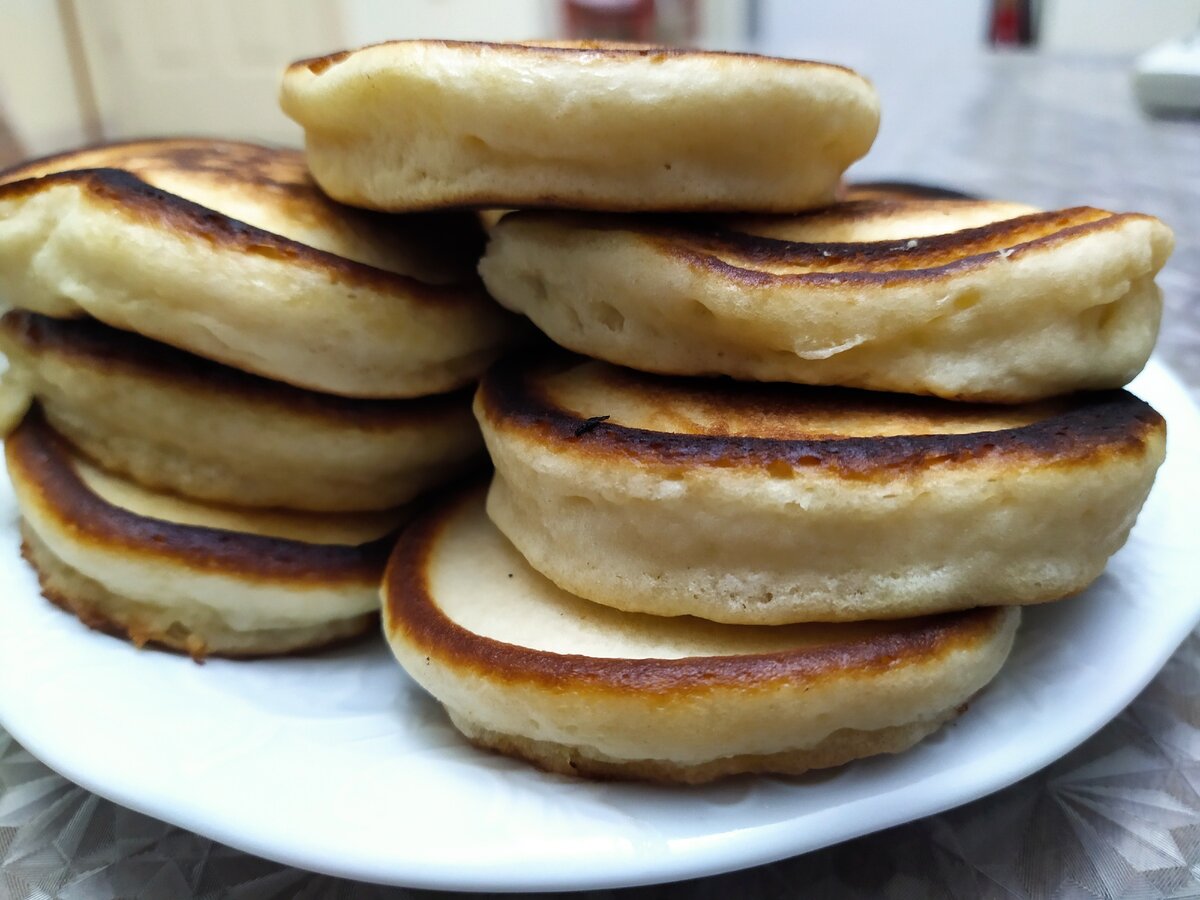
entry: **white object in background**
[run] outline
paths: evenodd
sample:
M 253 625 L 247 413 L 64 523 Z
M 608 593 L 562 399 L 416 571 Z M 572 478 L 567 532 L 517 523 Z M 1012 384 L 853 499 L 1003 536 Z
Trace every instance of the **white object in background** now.
M 1200 19 L 1200 0 L 1057 0 L 1044 0 L 1038 35 L 1038 48 L 1053 53 L 1092 55 L 1132 55 L 1143 52 L 1158 44 L 1190 33 Z
M 1200 29 L 1189 38 L 1160 46 L 1139 57 L 1135 64 L 1133 82 L 1135 93 L 1142 106 L 1150 111 L 1172 113 L 1200 112 Z

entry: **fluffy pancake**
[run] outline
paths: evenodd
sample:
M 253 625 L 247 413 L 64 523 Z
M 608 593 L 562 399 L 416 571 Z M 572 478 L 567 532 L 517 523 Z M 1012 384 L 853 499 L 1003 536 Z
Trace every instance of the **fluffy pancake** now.
M 386 43 L 295 63 L 284 74 L 281 101 L 284 111 L 305 128 L 308 162 L 317 181 L 335 199 L 370 208 L 405 211 L 461 206 L 550 207 L 621 211 L 798 211 L 831 201 L 844 168 L 867 152 L 879 127 L 878 99 L 871 85 L 856 73 L 837 66 L 759 56 L 589 42 L 507 44 L 422 40 Z
M 514 334 L 514 321 L 488 299 L 473 271 L 481 233 L 475 217 L 386 217 L 347 208 L 330 201 L 313 185 L 300 152 L 209 139 L 130 142 L 60 155 L 0 173 L 0 291 L 3 303 L 60 318 L 87 315 L 225 364 L 297 386 L 346 396 L 411 397 L 448 391 L 471 382 Z
M 128 638 L 136 644 L 153 643 L 184 651 L 198 658 L 208 655 L 243 656 L 286 653 L 320 646 L 366 632 L 374 622 L 380 574 L 403 511 L 343 515 L 250 510 L 209 505 L 147 490 L 96 468 L 77 455 L 33 412 L 5 442 L 6 461 L 21 513 L 26 556 L 38 571 L 46 597 L 90 625 Z
M 748 624 L 855 620 L 920 615 L 978 605 L 1026 604 L 1053 600 L 1081 590 L 1100 574 L 1108 557 L 1124 543 L 1164 455 L 1165 425 L 1153 408 L 1124 391 L 1102 392 L 1019 406 L 976 406 L 923 398 L 835 389 L 657 377 L 573 357 L 498 364 L 482 381 L 475 407 L 496 470 L 487 512 L 534 568 L 574 595 L 626 610 Z
M 0 318 L 0 348 L 10 363 L 2 381 L 13 424 L 32 398 L 37 400 L 50 425 L 101 466 L 145 485 L 216 503 L 320 511 L 379 510 L 396 506 L 464 471 L 481 453 L 482 445 L 466 393 L 411 400 L 364 400 L 313 393 L 247 374 L 86 319 L 58 320 L 15 309 Z
M 798 216 L 663 219 L 526 211 L 509 214 L 494 225 L 480 271 L 490 292 L 506 307 L 526 315 L 558 344 L 597 358 L 663 374 L 726 375 L 745 379 L 857 387 L 975 401 L 1022 402 L 1077 390 L 1120 387 L 1143 368 L 1156 338 L 1162 303 L 1154 278 L 1174 246 L 1171 231 L 1154 217 L 1084 208 L 1038 213 L 1018 204 L 919 196 L 893 187 L 870 191 L 818 212 Z
M 421 519 L 402 535 L 384 577 L 384 627 L 394 653 L 409 674 L 445 706 L 456 726 L 473 742 L 527 759 L 544 768 L 566 774 L 694 782 L 745 772 L 794 773 L 909 747 L 947 721 L 995 675 L 1010 650 L 1019 610 L 991 608 L 898 622 L 762 627 L 721 625 L 692 618 L 663 618 L 616 611 L 572 597 L 533 571 L 485 517 L 482 490 L 474 490 Z

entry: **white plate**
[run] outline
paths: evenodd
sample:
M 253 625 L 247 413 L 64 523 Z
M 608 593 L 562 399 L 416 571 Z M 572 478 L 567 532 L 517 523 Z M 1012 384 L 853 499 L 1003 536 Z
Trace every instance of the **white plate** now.
M 89 631 L 39 598 L 33 577 L 18 557 L 11 488 L 0 484 L 0 722 L 35 755 L 72 780 L 112 800 L 247 851 L 307 869 L 378 882 L 453 889 L 556 889 L 612 887 L 700 876 L 776 860 L 946 809 L 1004 787 L 1060 757 L 1114 717 L 1149 681 L 1200 619 L 1196 571 L 1200 539 L 1194 516 L 1200 507 L 1200 418 L 1181 384 L 1154 363 L 1134 386 L 1169 419 L 1169 458 L 1129 543 L 1085 596 L 1029 612 L 1008 666 L 958 723 L 906 754 L 856 763 L 833 774 L 797 779 L 743 778 L 700 789 L 572 782 L 472 749 L 457 738 L 437 707 L 401 673 L 380 641 L 328 657 L 271 662 L 194 664 L 175 655 L 134 651 L 121 642 Z

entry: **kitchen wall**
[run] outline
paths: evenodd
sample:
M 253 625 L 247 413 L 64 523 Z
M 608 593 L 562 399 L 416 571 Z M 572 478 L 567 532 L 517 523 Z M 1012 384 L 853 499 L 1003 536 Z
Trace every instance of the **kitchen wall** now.
M 0 164 L 17 156 L 43 153 L 83 142 L 87 137 L 86 115 L 77 90 L 60 4 L 46 0 L 0 0 Z

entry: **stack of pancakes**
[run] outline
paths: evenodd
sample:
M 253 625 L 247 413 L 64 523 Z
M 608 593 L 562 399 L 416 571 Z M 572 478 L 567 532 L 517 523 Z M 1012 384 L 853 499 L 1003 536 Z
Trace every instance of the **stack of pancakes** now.
M 25 555 L 37 570 L 46 596 L 94 627 L 201 656 L 279 654 L 328 644 L 369 631 L 376 618 L 382 566 L 413 498 L 465 470 L 483 449 L 470 409 L 470 386 L 517 332 L 514 319 L 489 300 L 474 271 L 483 235 L 473 215 L 384 217 L 335 204 L 314 187 L 301 153 L 222 141 L 172 140 L 117 144 L 40 160 L 0 174 L 0 349 L 8 359 L 3 392 L 7 462 L 21 511 Z
M 1156 335 L 1162 299 L 1153 279 L 1171 250 L 1171 232 L 1153 217 L 1082 208 L 1053 211 L 884 186 L 840 190 L 842 171 L 868 150 L 879 121 L 870 84 L 844 68 L 760 57 L 619 46 L 418 41 L 385 44 L 294 64 L 284 76 L 283 108 L 306 129 L 308 161 L 316 181 L 336 200 L 391 213 L 488 206 L 513 210 L 494 222 L 480 271 L 491 295 L 564 347 L 501 362 L 484 377 L 474 406 L 496 469 L 491 486 L 462 493 L 405 530 L 384 577 L 385 627 L 397 658 L 472 741 L 565 773 L 694 782 L 745 771 L 796 772 L 910 746 L 955 716 L 1003 665 L 1024 604 L 1052 601 L 1085 589 L 1125 540 L 1164 455 L 1164 422 L 1148 405 L 1120 389 L 1145 364 Z

